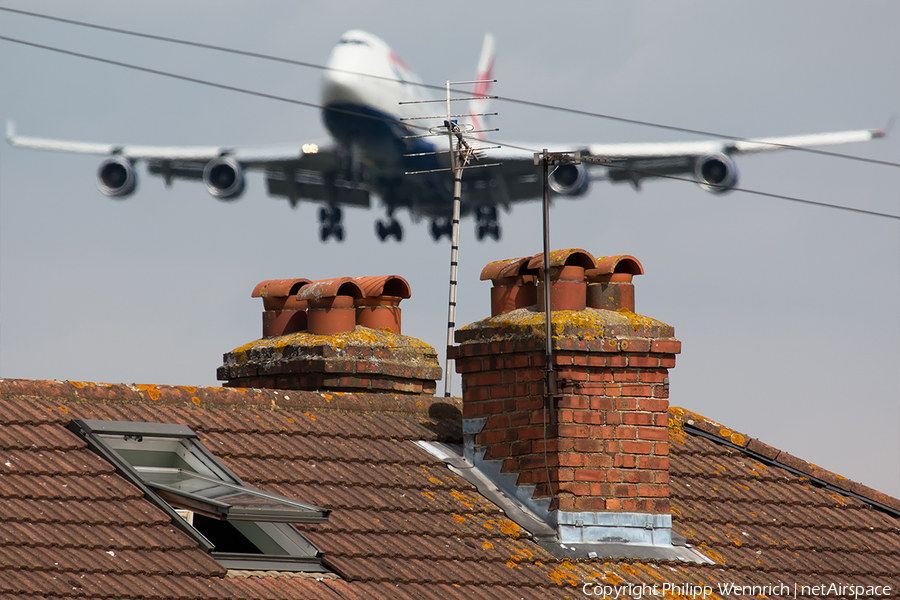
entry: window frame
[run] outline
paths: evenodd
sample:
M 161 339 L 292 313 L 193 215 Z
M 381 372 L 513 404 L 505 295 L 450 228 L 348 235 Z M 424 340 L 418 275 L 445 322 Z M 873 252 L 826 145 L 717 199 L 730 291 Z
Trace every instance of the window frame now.
M 246 484 L 205 447 L 195 432 L 183 424 L 73 419 L 67 427 L 86 442 L 89 448 L 113 465 L 118 473 L 139 489 L 147 499 L 169 516 L 172 523 L 193 538 L 201 548 L 228 569 L 328 572 L 322 561 L 323 553 L 290 523 L 326 523 L 331 510 L 326 509 L 260 490 Z M 154 483 L 142 476 L 141 470 L 160 470 L 173 471 L 178 468 L 208 480 L 217 481 L 270 502 L 291 507 L 295 512 L 264 511 L 252 519 L 251 511 L 237 509 L 229 520 L 228 504 Z M 217 551 L 215 545 L 197 528 L 175 511 L 184 509 L 227 522 L 259 550 L 259 554 Z M 138 452 L 160 452 L 158 458 L 165 458 L 168 452 L 173 463 L 183 461 L 184 465 L 159 467 L 132 464 Z M 125 448 L 131 443 L 142 443 L 145 437 L 152 438 L 154 449 Z M 253 539 L 259 540 L 263 546 L 280 549 L 283 553 L 265 553 Z M 172 449 L 164 448 L 170 439 Z

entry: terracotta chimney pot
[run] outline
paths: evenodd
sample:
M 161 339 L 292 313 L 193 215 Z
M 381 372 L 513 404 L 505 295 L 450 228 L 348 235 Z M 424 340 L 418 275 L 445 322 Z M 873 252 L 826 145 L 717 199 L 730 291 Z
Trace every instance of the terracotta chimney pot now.
M 629 255 L 597 257 L 597 268 L 586 271 L 585 275 L 588 282 L 586 297 L 586 306 L 593 308 L 611 310 L 618 310 L 623 308 L 633 312 L 635 307 L 634 287 L 632 281 L 634 275 L 639 275 L 644 273 L 643 267 L 637 259 Z
M 551 311 L 572 310 L 576 311 L 583 310 L 586 306 L 586 294 L 587 284 L 584 278 L 586 270 L 596 268 L 595 258 L 588 252 L 581 249 L 567 249 L 550 252 L 550 266 L 549 271 L 551 295 Z M 543 253 L 539 253 L 530 260 L 528 267 L 536 270 L 539 278 L 543 278 Z M 539 281 L 537 288 L 537 306 L 543 306 L 544 281 Z

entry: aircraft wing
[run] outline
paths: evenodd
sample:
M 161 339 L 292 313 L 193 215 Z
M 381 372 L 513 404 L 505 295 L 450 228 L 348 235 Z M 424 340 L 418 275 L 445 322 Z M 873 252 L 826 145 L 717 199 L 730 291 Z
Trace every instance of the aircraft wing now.
M 167 185 L 178 179 L 204 181 L 209 192 L 220 199 L 236 198 L 243 190 L 243 171 L 264 171 L 269 195 L 287 198 L 294 205 L 303 200 L 326 203 L 334 205 L 370 206 L 369 194 L 362 184 L 348 178 L 344 167 L 347 161 L 332 142 L 320 145 L 316 143 L 237 147 L 211 146 L 152 146 L 68 141 L 17 135 L 13 121 L 8 121 L 6 135 L 10 146 L 34 149 L 107 156 L 97 173 L 101 191 L 112 196 L 125 196 L 135 189 L 133 183 L 128 187 L 116 187 L 103 181 L 104 177 L 103 169 L 110 164 L 124 171 L 123 181 L 135 182 L 134 163 L 146 161 L 149 174 L 162 176 Z M 210 167 L 222 166 L 236 183 L 223 188 L 210 173 Z
M 737 184 L 737 170 L 732 157 L 743 154 L 870 141 L 885 136 L 882 130 L 854 130 L 849 131 L 741 140 L 717 140 L 682 142 L 595 144 L 564 144 L 542 145 L 552 151 L 579 151 L 585 156 L 615 159 L 609 166 L 581 165 L 558 169 L 555 178 L 551 175 L 551 190 L 558 194 L 576 196 L 586 192 L 591 178 L 631 183 L 637 187 L 643 179 L 670 176 L 684 176 L 693 178 L 708 191 L 726 191 Z M 505 204 L 533 198 L 542 192 L 534 187 L 539 171 L 533 165 L 533 152 L 504 146 L 489 153 L 490 160 L 503 162 L 501 167 L 475 170 L 465 176 L 471 180 L 470 192 L 479 197 L 479 189 L 498 194 L 493 203 Z M 476 200 L 476 204 L 491 203 L 487 193 L 483 199 Z M 527 147 L 536 144 L 515 144 Z

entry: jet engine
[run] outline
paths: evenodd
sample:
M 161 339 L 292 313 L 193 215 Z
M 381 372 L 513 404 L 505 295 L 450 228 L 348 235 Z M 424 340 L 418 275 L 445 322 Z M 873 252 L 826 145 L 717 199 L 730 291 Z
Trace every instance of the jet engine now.
M 559 194 L 571 196 L 580 196 L 587 192 L 590 183 L 587 170 L 585 168 L 583 162 L 578 164 L 563 164 L 557 167 L 552 173 L 549 178 L 549 183 L 550 189 Z
M 207 190 L 214 197 L 221 200 L 231 200 L 236 199 L 243 193 L 245 185 L 243 170 L 239 163 L 233 157 L 221 157 L 211 160 L 205 167 L 203 173 L 203 180 Z
M 137 176 L 131 161 L 121 156 L 113 156 L 104 160 L 100 165 L 97 171 L 97 184 L 100 191 L 105 195 L 116 198 L 125 198 L 135 191 L 137 183 Z
M 695 167 L 695 176 L 701 187 L 705 190 L 714 193 L 723 193 L 729 191 L 738 183 L 738 173 L 734 161 L 724 154 L 717 153 L 703 157 L 698 160 Z

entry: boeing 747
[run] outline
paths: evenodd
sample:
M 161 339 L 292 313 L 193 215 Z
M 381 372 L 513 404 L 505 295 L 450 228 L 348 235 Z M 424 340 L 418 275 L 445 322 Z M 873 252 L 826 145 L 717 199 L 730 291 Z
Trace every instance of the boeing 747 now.
M 434 96 L 384 41 L 369 33 L 353 29 L 343 35 L 331 54 L 323 77 L 321 101 L 324 123 L 333 140 L 323 143 L 300 143 L 292 147 L 254 148 L 222 147 L 166 147 L 62 141 L 16 135 L 14 123 L 8 122 L 7 141 L 17 147 L 106 155 L 97 171 L 97 184 L 102 194 L 122 200 L 137 190 L 136 162 L 146 161 L 149 174 L 161 176 L 168 186 L 175 179 L 201 180 L 212 197 L 226 201 L 237 199 L 244 192 L 247 171 L 263 171 L 269 195 L 286 198 L 293 207 L 305 201 L 322 204 L 318 211 L 320 240 L 344 240 L 343 207 L 370 208 L 375 195 L 384 206 L 387 218 L 376 220 L 376 235 L 383 241 L 391 237 L 401 241 L 403 230 L 394 215 L 405 208 L 415 220 L 429 218 L 434 240 L 449 234 L 453 190 L 451 173 L 441 172 L 407 175 L 414 171 L 435 171 L 449 167 L 449 155 L 437 153 L 448 148 L 447 138 L 420 136 L 444 121 L 410 121 L 406 118 L 422 116 L 422 106 L 442 106 L 406 103 Z M 582 155 L 617 159 L 609 165 L 566 164 L 555 169 L 548 184 L 556 196 L 581 196 L 587 192 L 593 178 L 630 183 L 637 188 L 644 179 L 663 176 L 692 176 L 704 189 L 717 193 L 732 189 L 739 179 L 734 160 L 735 155 L 799 147 L 862 142 L 885 135 L 880 130 L 859 130 L 743 141 L 721 140 L 668 143 L 582 144 L 550 145 L 545 142 L 492 148 L 485 144 L 484 157 L 501 165 L 465 172 L 461 214 L 475 216 L 477 239 L 500 238 L 498 208 L 542 197 L 542 184 L 531 153 L 522 147 L 547 148 L 554 151 L 580 151 Z M 494 41 L 489 34 L 485 39 L 475 79 L 481 82 L 493 79 Z M 477 84 L 470 111 L 474 121 L 487 110 L 489 84 Z

